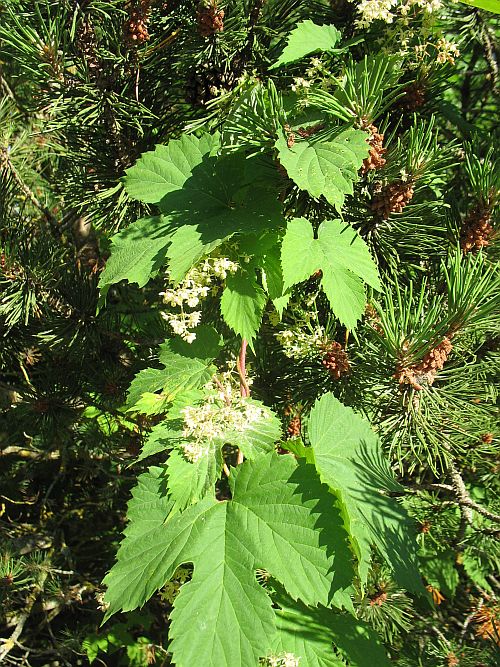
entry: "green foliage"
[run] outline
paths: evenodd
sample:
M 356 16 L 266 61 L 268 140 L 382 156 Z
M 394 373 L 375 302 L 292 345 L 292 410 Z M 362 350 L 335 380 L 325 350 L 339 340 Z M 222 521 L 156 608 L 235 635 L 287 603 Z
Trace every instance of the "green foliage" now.
M 485 10 L 496 14 L 500 14 L 500 4 L 499 0 L 460 0 L 465 4 Z
M 363 280 L 376 289 L 381 289 L 377 269 L 364 242 L 354 231 L 338 220 L 327 220 L 320 225 L 317 239 L 314 238 L 313 229 L 308 221 L 303 218 L 297 218 L 289 221 L 283 242 L 281 258 L 285 290 L 305 280 L 318 270 L 322 271 L 321 284 L 333 311 L 338 318 L 347 328 L 354 329 L 357 321 L 364 311 L 365 299 Z
M 326 142 L 298 142 L 289 148 L 285 138 L 280 137 L 276 143 L 280 162 L 286 170 L 288 175 L 300 189 L 305 190 L 313 197 L 317 198 L 324 196 L 328 202 L 340 212 L 347 194 L 353 194 L 353 183 L 357 181 L 357 173 L 368 152 L 367 136 L 365 132 L 358 130 L 346 130 L 335 136 L 333 140 Z
M 252 342 L 259 328 L 267 298 L 262 288 L 258 285 L 254 276 L 241 272 L 228 278 L 221 300 L 221 313 L 226 323 L 238 334 L 243 338 Z
M 129 507 L 130 524 L 118 554 L 118 561 L 106 578 L 107 587 L 108 617 L 120 609 L 127 611 L 141 605 L 172 576 L 178 566 L 187 562 L 195 562 L 193 578 L 182 590 L 175 603 L 172 618 L 172 649 L 177 663 L 186 665 L 202 660 L 208 665 L 254 665 L 272 644 L 275 622 L 270 600 L 255 579 L 255 569 L 264 568 L 283 584 L 292 596 L 310 604 L 335 604 L 351 606 L 345 592 L 349 585 L 349 556 L 339 514 L 314 476 L 311 466 L 295 463 L 292 458 L 267 454 L 232 471 L 231 480 L 232 501 L 220 503 L 206 499 L 167 520 L 170 506 L 168 500 L 154 506 L 155 515 L 144 499 L 136 494 Z M 158 489 L 158 477 L 150 472 L 141 478 L 142 489 L 147 489 L 147 501 Z M 324 521 L 321 532 L 316 529 L 316 517 L 320 507 Z M 141 513 L 144 507 L 148 510 L 147 526 Z M 146 537 L 150 546 L 144 551 Z
M 309 101 L 318 108 L 344 122 L 351 122 L 355 120 L 359 125 L 364 126 L 374 121 L 385 111 L 390 108 L 401 95 L 398 82 L 401 75 L 399 59 L 395 57 L 389 57 L 385 54 L 379 54 L 370 58 L 366 56 L 358 62 L 349 61 L 341 78 L 336 82 L 337 86 L 333 94 L 323 89 L 313 90 L 309 96 Z
M 385 667 L 390 664 L 383 649 L 378 642 L 375 634 L 368 624 L 358 620 L 347 614 L 334 613 L 322 607 L 312 609 L 298 603 L 292 604 L 287 602 L 277 614 L 278 637 L 276 653 L 283 652 L 301 656 L 301 662 L 308 667 L 342 667 L 347 659 L 351 665 L 358 667 Z
M 138 220 L 116 235 L 111 239 L 112 247 L 112 253 L 100 278 L 99 284 L 102 294 L 106 293 L 110 286 L 123 280 L 127 280 L 142 287 L 149 281 L 152 273 L 164 264 L 166 248 L 170 240 L 170 227 L 161 215 Z
M 0 3 L 0 439 L 2 466 L 0 562 L 0 662 L 30 665 L 92 663 L 290 667 L 487 665 L 499 661 L 493 621 L 498 615 L 498 372 L 498 214 L 499 210 L 497 21 L 493 13 L 458 3 L 395 3 L 376 21 L 366 3 L 317 0 L 70 2 L 6 0 Z
M 159 204 L 167 194 L 182 189 L 192 174 L 193 170 L 203 164 L 205 156 L 215 155 L 219 147 L 219 135 L 203 135 L 201 139 L 188 135 L 183 135 L 180 139 L 171 141 L 167 146 L 157 146 L 153 152 L 149 152 L 141 156 L 134 166 L 128 169 L 124 181 L 124 186 L 128 194 L 135 199 L 148 203 Z
M 416 559 L 416 543 L 411 539 L 409 521 L 403 509 L 389 494 L 399 488 L 381 451 L 380 445 L 368 422 L 356 415 L 331 395 L 327 394 L 318 401 L 311 412 L 309 423 L 309 436 L 311 443 L 313 460 L 323 482 L 327 483 L 338 495 L 345 513 L 346 526 L 353 537 L 355 551 L 358 555 L 362 580 L 366 580 L 366 563 L 369 559 L 369 543 L 376 544 L 401 585 L 414 592 L 421 592 L 422 586 L 418 574 Z
M 132 632 L 137 625 L 149 631 L 153 618 L 147 613 L 135 612 L 128 615 L 126 623 L 114 623 L 104 634 L 93 633 L 86 636 L 82 643 L 82 648 L 86 654 L 89 664 L 93 664 L 101 652 L 111 656 L 126 648 L 126 656 L 122 655 L 119 659 L 119 664 L 131 667 L 146 667 L 149 663 L 147 649 L 151 644 L 150 639 L 144 636 L 134 637 Z
M 276 68 L 293 62 L 302 59 L 307 55 L 321 51 L 332 52 L 340 39 L 341 35 L 334 25 L 325 25 L 321 26 L 317 25 L 311 20 L 307 20 L 299 23 L 293 31 L 288 36 L 286 45 L 280 56 L 270 69 Z
M 220 340 L 215 330 L 209 327 L 201 328 L 195 345 L 191 347 L 180 339 L 169 340 L 160 346 L 159 360 L 163 367 L 160 369 L 148 368 L 139 372 L 130 385 L 127 401 L 130 409 L 136 408 L 139 401 L 146 393 L 155 393 L 161 390 L 163 399 L 170 402 L 181 392 L 200 387 L 210 379 L 215 371 L 212 361 L 219 353 Z

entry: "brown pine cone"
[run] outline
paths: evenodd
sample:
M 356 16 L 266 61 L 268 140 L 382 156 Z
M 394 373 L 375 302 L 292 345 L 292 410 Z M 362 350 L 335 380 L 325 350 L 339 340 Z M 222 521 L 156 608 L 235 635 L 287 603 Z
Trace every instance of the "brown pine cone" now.
M 324 129 L 325 125 L 324 123 L 319 123 L 312 126 L 306 128 L 300 127 L 297 132 L 302 138 L 308 138 L 312 136 L 323 129 Z
M 231 90 L 236 84 L 237 80 L 234 71 L 222 71 L 205 63 L 199 70 L 191 72 L 188 79 L 186 94 L 187 100 L 192 104 L 199 106 L 204 106 L 211 100 L 227 91 Z
M 361 173 L 365 174 L 369 171 L 379 169 L 386 164 L 386 160 L 383 156 L 387 151 L 387 149 L 383 147 L 384 135 L 379 133 L 378 132 L 378 128 L 372 124 L 369 124 L 366 128 L 371 134 L 369 141 L 370 146 L 369 151 L 369 155 L 363 162 Z
M 81 56 L 89 70 L 94 71 L 99 70 L 101 66 L 96 52 L 97 42 L 94 27 L 86 15 L 76 30 L 76 46 Z
M 386 601 L 388 596 L 386 591 L 380 591 L 374 595 L 370 598 L 370 606 L 374 606 L 376 605 L 380 607 Z
M 491 211 L 489 207 L 481 204 L 472 209 L 470 213 L 464 221 L 461 232 L 461 248 L 464 254 L 471 252 L 476 252 L 489 245 L 494 234 L 494 230 L 491 224 Z
M 473 621 L 475 625 L 475 635 L 483 639 L 496 642 L 500 647 L 500 639 L 498 635 L 498 629 L 500 625 L 500 604 L 494 604 L 488 605 L 484 604 L 476 613 L 473 618 Z
M 287 429 L 287 433 L 289 438 L 298 437 L 301 433 L 301 418 L 297 415 L 292 418 L 289 423 Z
M 372 202 L 371 207 L 374 213 L 386 220 L 392 213 L 396 212 L 400 214 L 413 197 L 414 191 L 414 186 L 413 181 L 409 180 L 405 182 L 400 180 L 388 184 L 375 193 Z
M 201 35 L 206 38 L 224 30 L 224 10 L 218 8 L 217 4 L 217 0 L 210 0 L 207 2 L 201 2 L 198 7 L 197 14 L 198 29 Z
M 402 108 L 408 111 L 414 111 L 423 106 L 426 101 L 426 86 L 424 80 L 418 80 L 405 87 L 404 91 L 405 95 L 398 100 L 398 105 Z
M 341 376 L 349 372 L 350 366 L 347 354 L 341 345 L 338 342 L 334 341 L 325 346 L 325 351 L 326 353 L 322 360 L 322 364 L 328 371 L 332 378 L 336 379 L 340 379 Z
M 125 42 L 130 46 L 138 46 L 149 40 L 150 36 L 148 30 L 148 25 L 151 0 L 140 0 L 139 4 L 130 4 L 128 8 L 129 12 L 129 17 L 123 26 Z
M 404 367 L 398 369 L 395 375 L 400 384 L 408 384 L 418 391 L 423 389 L 422 382 L 424 382 L 428 385 L 432 385 L 439 370 L 441 371 L 453 347 L 449 338 L 444 338 L 442 342 L 433 349 L 428 352 L 418 364 Z

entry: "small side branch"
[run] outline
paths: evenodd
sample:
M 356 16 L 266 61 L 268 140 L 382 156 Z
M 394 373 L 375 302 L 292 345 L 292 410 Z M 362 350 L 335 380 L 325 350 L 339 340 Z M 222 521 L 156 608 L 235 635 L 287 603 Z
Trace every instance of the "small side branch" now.
M 3 165 L 10 173 L 20 189 L 31 202 L 44 216 L 54 234 L 59 238 L 60 234 L 56 219 L 47 207 L 41 203 L 33 192 L 20 176 L 12 162 L 6 148 L 4 147 L 0 147 L 0 165 Z
M 19 645 L 19 639 L 23 631 L 25 625 L 31 614 L 34 605 L 39 595 L 43 590 L 45 582 L 49 572 L 48 568 L 41 572 L 40 581 L 31 592 L 26 601 L 26 606 L 19 616 L 15 627 L 10 637 L 1 640 L 4 645 L 0 649 L 0 662 L 2 662 L 14 647 Z
M 240 394 L 242 398 L 248 398 L 250 395 L 250 390 L 247 379 L 246 372 L 246 360 L 247 340 L 242 338 L 241 348 L 237 360 L 237 368 L 240 380 Z M 237 461 L 237 465 L 239 465 L 243 462 L 244 458 L 243 452 L 238 448 Z
M 473 510 L 494 522 L 500 523 L 500 515 L 497 514 L 481 506 L 470 497 L 462 477 L 454 464 L 450 464 L 449 471 L 452 482 L 452 484 L 433 483 L 412 485 L 411 490 L 416 492 L 421 490 L 438 491 L 443 491 L 451 493 L 455 496 L 454 500 L 448 502 L 454 502 L 463 508 L 463 519 L 470 525 L 473 519 L 472 510 Z
M 253 5 L 251 9 L 247 26 L 247 38 L 239 56 L 233 64 L 233 70 L 237 73 L 238 77 L 242 72 L 247 62 L 251 57 L 255 39 L 255 31 L 256 25 L 265 2 L 265 0 L 254 0 Z

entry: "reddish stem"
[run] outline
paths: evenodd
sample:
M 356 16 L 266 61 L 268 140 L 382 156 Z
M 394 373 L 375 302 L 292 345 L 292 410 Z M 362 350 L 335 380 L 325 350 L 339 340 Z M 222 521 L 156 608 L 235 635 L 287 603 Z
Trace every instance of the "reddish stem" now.
M 246 377 L 246 360 L 247 340 L 242 338 L 242 341 L 239 355 L 237 359 L 237 368 L 240 379 L 240 391 L 241 397 L 246 398 L 250 396 L 250 389 Z M 243 452 L 238 448 L 237 460 L 236 464 L 240 466 L 244 459 Z
M 250 396 L 250 391 L 249 386 L 247 382 L 246 375 L 246 360 L 247 340 L 242 338 L 242 340 L 239 357 L 237 363 L 237 367 L 240 379 L 240 392 L 242 397 L 246 398 Z

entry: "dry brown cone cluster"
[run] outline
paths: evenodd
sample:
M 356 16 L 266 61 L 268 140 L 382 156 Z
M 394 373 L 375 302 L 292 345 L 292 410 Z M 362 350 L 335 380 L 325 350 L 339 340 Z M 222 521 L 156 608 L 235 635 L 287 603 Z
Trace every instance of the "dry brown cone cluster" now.
M 386 592 L 382 590 L 378 592 L 370 598 L 370 606 L 374 606 L 376 605 L 380 607 L 381 607 L 386 600 L 387 600 L 388 596 L 387 592 Z
M 292 148 L 294 146 L 295 142 L 295 134 L 292 130 L 289 124 L 284 124 L 284 129 L 287 135 L 287 146 L 288 148 Z
M 447 667 L 457 667 L 461 664 L 458 658 L 454 652 L 450 652 L 446 657 L 447 661 Z
M 192 71 L 187 82 L 186 95 L 189 102 L 197 106 L 204 106 L 211 100 L 225 92 L 231 90 L 236 84 L 237 78 L 233 70 L 223 71 L 217 68 L 204 63 L 198 71 Z
M 402 108 L 408 111 L 414 111 L 422 107 L 426 101 L 426 85 L 424 80 L 418 80 L 406 86 L 403 92 L 406 94 L 398 100 L 398 105 Z
M 383 156 L 387 151 L 387 149 L 383 147 L 384 135 L 378 132 L 378 129 L 375 125 L 371 124 L 365 127 L 370 132 L 371 136 L 369 140 L 370 147 L 369 150 L 369 155 L 363 162 L 361 173 L 365 174 L 369 171 L 379 169 L 385 165 L 386 160 Z
M 365 309 L 365 316 L 370 325 L 375 331 L 381 335 L 384 335 L 384 330 L 380 323 L 380 317 L 375 307 L 371 304 L 367 302 Z
M 464 221 L 461 232 L 461 248 L 464 254 L 481 250 L 484 247 L 488 246 L 493 238 L 494 230 L 491 224 L 491 210 L 489 206 L 481 205 L 475 206 Z
M 27 347 L 23 352 L 22 358 L 25 364 L 29 366 L 33 366 L 37 364 L 40 360 L 42 356 L 41 352 L 38 348 L 34 347 Z
M 431 528 L 431 525 L 429 521 L 424 521 L 420 526 L 420 531 L 425 534 L 429 533 Z
M 338 379 L 350 371 L 350 366 L 347 354 L 343 348 L 342 345 L 335 341 L 329 343 L 325 348 L 325 355 L 322 360 L 322 364 L 328 371 L 332 378 Z
M 224 30 L 224 10 L 219 8 L 217 4 L 217 0 L 209 0 L 207 1 L 203 1 L 199 4 L 197 12 L 197 21 L 200 34 L 204 37 L 209 37 Z
M 100 63 L 96 53 L 97 41 L 94 29 L 92 24 L 88 18 L 84 17 L 83 21 L 78 25 L 76 36 L 76 45 L 89 70 L 95 71 L 100 69 Z
M 444 338 L 442 342 L 426 354 L 420 363 L 399 368 L 394 376 L 398 379 L 399 385 L 408 384 L 418 391 L 423 389 L 422 383 L 432 385 L 439 370 L 442 370 L 450 352 L 453 346 L 449 338 Z
M 413 197 L 414 191 L 414 182 L 411 180 L 405 181 L 399 180 L 392 183 L 387 184 L 374 193 L 371 206 L 373 212 L 386 220 L 392 213 L 401 213 Z
M 127 44 L 131 46 L 139 46 L 150 39 L 148 28 L 149 17 L 151 5 L 151 0 L 141 0 L 137 3 L 130 2 L 128 6 L 129 17 L 124 24 L 124 37 Z
M 475 626 L 475 632 L 476 636 L 486 640 L 495 641 L 500 647 L 500 604 L 496 604 L 490 606 L 484 605 L 474 615 L 473 619 Z
M 287 428 L 287 434 L 289 438 L 299 437 L 301 433 L 301 419 L 299 415 L 295 415 L 290 421 Z

